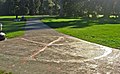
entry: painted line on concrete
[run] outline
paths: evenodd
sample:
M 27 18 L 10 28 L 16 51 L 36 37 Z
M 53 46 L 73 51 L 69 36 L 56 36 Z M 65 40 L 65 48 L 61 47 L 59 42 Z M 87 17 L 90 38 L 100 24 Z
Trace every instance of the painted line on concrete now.
M 104 46 L 98 44 L 92 43 L 87 41 L 81 40 L 77 38 L 67 36 L 67 38 L 76 39 L 83 42 L 90 44 L 92 44 L 98 46 L 101 50 L 105 50 L 104 51 L 103 55 L 89 59 L 84 60 L 80 61 L 82 60 L 62 60 L 64 59 L 56 60 L 44 60 L 46 59 L 42 60 L 38 60 L 40 61 L 53 62 L 59 63 L 62 62 L 67 62 L 76 63 L 83 62 L 91 60 L 98 59 L 105 57 L 111 53 L 112 53 L 112 48 Z M 53 41 L 46 45 L 45 43 L 46 46 L 44 48 L 40 49 L 39 48 L 39 52 L 38 50 L 37 52 L 32 54 L 30 57 L 31 58 L 32 58 L 34 59 L 30 59 L 28 60 L 33 60 L 35 59 L 33 58 L 41 52 L 44 51 L 47 47 L 52 45 L 56 42 L 61 41 L 59 40 L 66 38 L 64 37 L 59 37 L 58 39 Z M 39 42 L 26 39 L 22 38 L 23 40 L 34 43 L 38 44 L 42 44 L 40 43 Z
M 24 38 L 21 38 L 22 40 L 33 43 L 38 44 L 47 45 L 44 43 L 42 43 L 35 41 Z
M 48 44 L 46 44 L 34 41 L 23 38 L 20 38 L 23 40 L 37 44 L 44 44 L 46 46 L 44 48 L 40 49 L 36 52 L 31 55 L 30 54 L 30 58 L 31 58 L 35 59 L 35 55 L 36 56 L 41 52 L 42 52 L 49 46 L 50 46 L 59 41 L 62 39 L 64 39 L 64 37 L 59 37 L 59 38 L 53 41 Z

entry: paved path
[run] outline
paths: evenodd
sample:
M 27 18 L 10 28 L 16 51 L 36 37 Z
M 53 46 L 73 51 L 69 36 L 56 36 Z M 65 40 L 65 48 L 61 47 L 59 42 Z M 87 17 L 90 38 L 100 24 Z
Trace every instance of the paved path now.
M 15 74 L 119 74 L 120 72 L 120 51 L 116 49 L 111 48 L 96 44 L 92 43 L 82 40 L 69 36 L 59 33 L 54 30 L 50 28 L 46 25 L 42 23 L 38 20 L 28 20 L 25 28 L 26 30 L 25 35 L 22 37 L 17 38 L 8 40 L 3 42 L 0 42 L 0 69 L 7 70 L 12 72 Z

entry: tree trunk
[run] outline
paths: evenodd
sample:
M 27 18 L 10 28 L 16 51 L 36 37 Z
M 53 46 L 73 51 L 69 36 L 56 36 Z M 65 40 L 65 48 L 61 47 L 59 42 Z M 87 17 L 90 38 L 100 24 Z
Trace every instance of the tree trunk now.
M 18 19 L 18 15 L 16 15 L 16 19 Z
M 60 16 L 63 17 L 63 0 L 60 0 Z

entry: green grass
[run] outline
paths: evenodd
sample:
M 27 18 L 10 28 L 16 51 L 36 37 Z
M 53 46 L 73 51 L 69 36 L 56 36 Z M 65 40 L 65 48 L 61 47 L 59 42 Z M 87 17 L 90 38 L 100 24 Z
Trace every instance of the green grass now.
M 51 27 L 58 31 L 72 36 L 85 40 L 96 43 L 107 46 L 120 49 L 120 24 L 119 19 L 105 19 L 101 18 L 97 19 L 79 18 L 57 18 L 53 17 L 55 18 L 46 18 L 42 19 L 43 22 L 47 24 Z
M 25 24 L 25 22 L 16 22 L 14 21 L 15 17 L 16 16 L 0 16 L 0 23 L 4 24 L 3 25 L 3 30 L 6 34 L 7 39 L 8 38 L 12 38 L 20 36 L 24 34 L 24 29 L 23 28 Z
M 24 35 L 24 27 L 26 23 L 25 21 L 17 22 L 13 21 L 15 20 L 15 16 L 0 16 L 0 23 L 4 24 L 3 25 L 3 30 L 6 34 L 7 39 L 8 38 L 12 38 L 17 37 Z M 26 16 L 25 15 L 26 19 L 35 18 L 38 16 Z M 21 18 L 21 16 L 18 17 Z
M 11 72 L 7 72 L 4 70 L 0 70 L 0 74 L 13 74 Z

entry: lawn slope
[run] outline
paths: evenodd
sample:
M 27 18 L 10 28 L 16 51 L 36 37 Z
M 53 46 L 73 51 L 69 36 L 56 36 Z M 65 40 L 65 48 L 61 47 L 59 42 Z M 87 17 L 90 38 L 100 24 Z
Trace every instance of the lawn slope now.
M 98 19 L 94 19 L 82 18 L 57 18 L 53 17 L 55 18 L 46 18 L 42 19 L 42 22 L 46 23 L 49 26 L 60 32 L 76 37 L 82 39 L 92 42 L 100 44 L 111 47 L 115 48 L 120 49 L 120 24 L 119 19 L 109 19 L 107 20 L 102 18 Z

